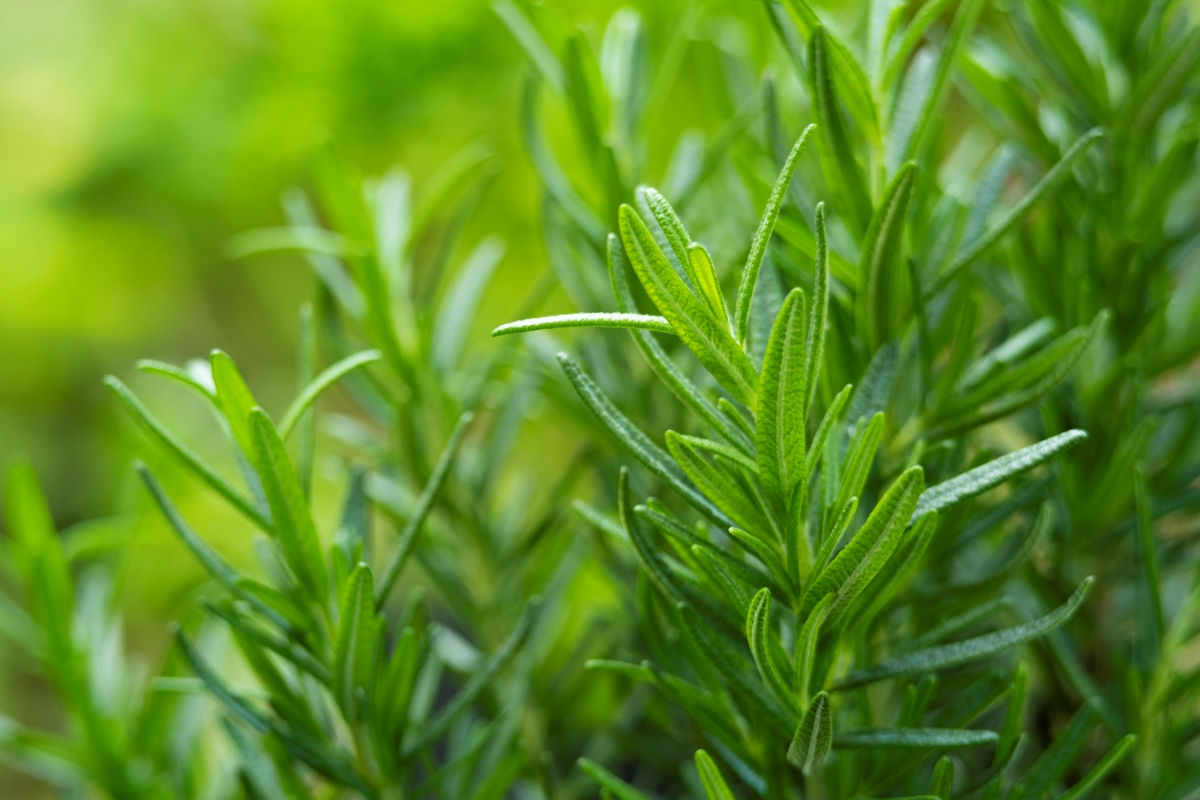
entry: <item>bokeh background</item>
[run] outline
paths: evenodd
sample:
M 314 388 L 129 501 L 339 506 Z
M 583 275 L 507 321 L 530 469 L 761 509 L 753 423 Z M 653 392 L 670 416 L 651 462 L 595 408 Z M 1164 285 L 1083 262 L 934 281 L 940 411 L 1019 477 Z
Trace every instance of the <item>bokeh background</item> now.
M 288 186 L 308 184 L 315 150 L 328 141 L 367 175 L 402 164 L 417 186 L 462 147 L 479 140 L 494 151 L 497 174 L 464 238 L 499 233 L 509 247 L 470 335 L 483 340 L 492 326 L 511 318 L 515 306 L 548 263 L 539 232 L 540 186 L 519 142 L 518 102 L 526 58 L 485 0 L 173 0 L 5 0 L 0 3 L 0 462 L 26 453 L 39 472 L 59 527 L 89 525 L 118 562 L 117 595 L 132 649 L 152 663 L 167 645 L 166 624 L 186 612 L 203 574 L 145 503 L 130 466 L 136 457 L 151 460 L 190 519 L 219 538 L 227 556 L 251 558 L 242 524 L 153 450 L 101 384 L 109 372 L 131 383 L 171 428 L 194 440 L 206 430 L 202 408 L 133 369 L 139 357 L 183 363 L 219 346 L 232 354 L 260 399 L 282 410 L 295 388 L 296 309 L 312 294 L 312 273 L 294 255 L 233 260 L 226 245 L 237 232 L 281 223 L 280 196 Z M 771 33 L 757 3 L 705 3 L 703 18 L 662 116 L 662 142 L 651 142 L 649 161 L 660 173 L 681 130 L 713 131 L 734 112 L 721 75 L 721 48 L 736 48 L 761 65 L 770 60 Z M 0 649 L 0 708 L 25 722 L 56 727 L 57 704 L 32 667 Z M 548 3 L 543 22 L 590 26 L 598 38 L 617 2 Z M 637 2 L 648 28 L 651 52 L 661 46 L 683 3 Z M 47 789 L 0 766 L 0 798 L 45 797 Z M 566 140 L 555 145 L 566 169 L 583 158 Z M 527 435 L 565 438 L 549 424 Z

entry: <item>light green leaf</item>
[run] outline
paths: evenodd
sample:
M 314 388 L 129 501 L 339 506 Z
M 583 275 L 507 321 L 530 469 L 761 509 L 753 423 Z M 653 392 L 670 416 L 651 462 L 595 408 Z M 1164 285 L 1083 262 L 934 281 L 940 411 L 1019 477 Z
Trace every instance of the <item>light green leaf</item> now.
M 785 659 L 777 639 L 770 638 L 775 634 L 770 625 L 770 609 L 772 596 L 769 588 L 762 588 L 755 595 L 749 605 L 746 618 L 746 635 L 752 656 L 760 674 L 777 701 L 786 709 L 795 714 L 799 714 L 799 708 L 786 679 L 781 670 L 780 658 Z
M 708 800 L 735 800 L 733 793 L 725 781 L 718 767 L 708 753 L 701 749 L 696 751 L 694 759 L 697 771 Z
M 578 762 L 582 770 L 604 788 L 611 792 L 620 800 L 653 800 L 596 763 L 586 758 L 581 758 Z
M 834 741 L 833 726 L 829 695 L 823 691 L 817 693 L 808 707 L 793 737 L 787 752 L 787 760 L 807 776 L 822 765 L 832 748 Z
M 384 572 L 377 591 L 376 606 L 381 608 L 416 545 L 416 539 L 426 518 L 432 509 L 438 493 L 447 478 L 467 428 L 474 415 L 468 411 L 460 416 L 404 528 L 400 533 L 395 551 Z
M 946 669 L 993 655 L 1009 648 L 1041 636 L 1062 624 L 1072 617 L 1086 597 L 1094 579 L 1088 576 L 1066 603 L 1045 616 L 1016 627 L 951 644 L 921 650 L 894 658 L 864 669 L 852 671 L 833 685 L 836 690 L 851 689 L 891 677 L 913 675 Z
M 430 340 L 431 358 L 436 367 L 444 372 L 453 368 L 459 359 L 471 328 L 470 321 L 476 317 L 477 309 L 506 250 L 504 241 L 495 236 L 489 236 L 482 240 L 467 257 L 437 309 Z
M 172 433 L 149 411 L 125 384 L 111 374 L 104 381 L 128 412 L 150 437 L 180 461 L 205 483 L 260 529 L 270 531 L 271 522 L 256 506 L 254 502 L 233 486 Z
M 226 254 L 233 259 L 240 259 L 255 255 L 283 251 L 295 251 L 343 257 L 356 249 L 343 235 L 317 227 L 287 226 L 257 229 L 238 234 L 229 240 L 225 248 Z
M 901 39 L 892 52 L 880 81 L 880 86 L 889 92 L 901 73 L 905 65 L 922 40 L 930 25 L 937 20 L 953 0 L 928 0 L 922 6 L 905 29 Z
M 277 768 L 264 749 L 256 736 L 248 733 L 240 726 L 228 717 L 222 717 L 224 728 L 235 745 L 240 756 L 243 773 L 253 787 L 256 794 L 264 800 L 291 800 L 282 785 Z
M 959 748 L 995 744 L 999 739 L 994 731 L 932 728 L 864 728 L 836 734 L 833 739 L 833 748 L 838 749 L 862 748 L 866 749 L 903 748 Z
M 807 706 L 816 656 L 816 647 L 825 620 L 836 593 L 830 592 L 820 600 L 808 615 L 796 636 L 794 665 L 795 671 L 793 683 L 801 706 Z
M 247 458 L 251 458 L 254 451 L 254 434 L 250 418 L 251 410 L 259 405 L 240 374 L 231 357 L 220 350 L 213 350 L 210 359 L 213 379 L 216 390 L 217 404 L 227 422 L 237 444 L 241 451 Z
M 829 31 L 825 30 L 830 63 L 841 94 L 854 122 L 872 146 L 876 146 L 880 141 L 879 124 L 869 80 L 856 57 L 846 45 Z M 810 44 L 821 24 L 819 18 L 806 0 L 784 0 L 788 11 L 803 36 Z M 811 73 L 812 63 L 810 58 L 809 67 Z
M 827 593 L 837 592 L 829 610 L 829 624 L 833 625 L 858 595 L 882 568 L 897 546 L 916 505 L 918 496 L 923 488 L 923 473 L 920 467 L 912 467 L 897 478 L 883 496 L 862 527 L 831 563 L 812 580 L 806 589 L 797 610 L 797 618 L 805 618 Z
M 673 431 L 666 431 L 665 438 L 669 452 L 689 480 L 737 525 L 761 537 L 769 534 L 775 530 L 769 519 L 757 505 L 752 497 L 748 496 L 733 478 L 704 458 L 696 447 L 686 439 Z
M 253 431 L 253 458 L 272 516 L 272 527 L 289 567 L 309 593 L 310 600 L 323 604 L 329 593 L 329 578 L 318 535 L 309 507 L 282 441 L 267 415 L 259 407 L 250 410 L 249 421 Z
M 361 563 L 352 570 L 339 602 L 339 614 L 333 656 L 333 688 L 340 705 L 350 722 L 360 719 L 364 709 L 372 703 L 376 669 L 377 650 L 383 628 L 381 619 L 376 616 L 373 575 L 368 565 Z
M 728 445 L 700 437 L 676 434 L 679 439 L 697 449 L 715 455 L 756 475 L 759 473 L 759 466 L 754 460 L 740 451 Z
M 759 274 L 775 224 L 787 194 L 788 187 L 798 164 L 798 159 L 815 126 L 810 124 L 800 135 L 789 154 L 771 192 L 758 227 L 752 240 L 750 250 L 741 274 L 735 305 L 734 336 L 741 345 L 745 346 L 748 328 L 751 302 Z
M 343 377 L 357 369 L 380 360 L 383 355 L 377 350 L 367 350 L 353 355 L 339 361 L 325 370 L 303 389 L 287 410 L 283 418 L 279 429 L 281 438 L 286 441 L 294 430 L 305 411 L 313 405 L 318 397 Z
M 492 337 L 540 330 L 562 328 L 588 327 L 641 329 L 661 333 L 674 334 L 675 330 L 664 317 L 652 315 L 600 312 L 589 313 L 584 312 L 521 320 L 503 324 L 492 330 Z
M 758 381 L 758 375 L 749 359 L 728 332 L 696 296 L 692 294 L 667 261 L 646 226 L 631 207 L 622 205 L 619 214 L 619 225 L 623 244 L 635 271 L 650 297 L 689 349 L 725 388 L 743 404 L 754 407 Z
M 900 168 L 886 189 L 879 207 L 873 215 L 862 246 L 860 264 L 860 285 L 863 289 L 857 304 L 858 326 L 872 353 L 900 334 L 900 327 L 907 316 L 908 303 L 903 254 L 903 244 L 906 218 L 916 179 L 916 166 L 910 163 Z
M 923 493 L 913 515 L 913 520 L 932 510 L 942 511 L 997 486 L 1012 477 L 1032 469 L 1077 444 L 1087 437 L 1086 432 L 1076 429 L 1060 434 L 1028 447 L 1001 457 L 930 488 Z
M 867 182 L 862 169 L 855 157 L 839 104 L 838 92 L 845 88 L 840 83 L 835 87 L 834 72 L 830 64 L 831 39 L 824 27 L 816 25 L 808 42 L 808 86 L 815 120 L 818 127 L 822 166 L 827 182 L 839 195 L 838 211 L 847 220 L 852 231 L 858 233 L 865 229 L 872 214 L 872 206 Z
M 53 668 L 59 681 L 73 681 L 74 648 L 72 644 L 72 624 L 74 597 L 71 575 L 51 513 L 32 466 L 26 459 L 19 459 L 9 470 L 5 490 L 6 519 L 22 575 L 24 586 L 34 618 L 47 634 L 49 666 Z M 64 685 L 63 690 L 70 691 L 73 687 Z
M 200 379 L 192 371 L 167 363 L 150 359 L 140 359 L 135 366 L 139 371 L 157 375 L 171 379 L 190 387 L 210 402 L 215 402 L 215 395 L 212 387 Z
M 918 117 L 916 126 L 901 151 L 898 161 L 904 161 L 912 157 L 917 151 L 926 132 L 934 122 L 935 114 L 946 83 L 962 45 L 978 17 L 983 5 L 983 0 L 962 0 L 948 34 L 943 42 L 934 76 Z
M 598 420 L 648 469 L 694 507 L 722 527 L 731 524 L 730 520 L 702 494 L 689 484 L 671 457 L 628 420 L 611 402 L 572 359 L 564 353 L 559 353 L 558 359 L 569 380 L 584 403 Z
M 699 294 L 718 321 L 728 328 L 730 323 L 719 281 L 711 256 L 701 244 L 693 243 L 687 248 L 687 258 L 684 262 L 689 277 Z
M 690 406 L 706 422 L 729 441 L 748 454 L 754 450 L 749 438 L 729 421 L 712 402 L 708 400 L 667 355 L 657 341 L 648 331 L 634 329 L 630 331 L 650 366 L 681 400 Z M 609 234 L 607 240 L 607 257 L 610 280 L 618 309 L 623 313 L 636 313 L 636 307 L 628 286 L 620 242 L 615 234 Z
M 534 26 L 517 5 L 509 0 L 497 0 L 492 5 L 493 10 L 500 18 L 529 57 L 532 62 L 555 91 L 562 94 L 565 82 L 561 65 L 555 55 Z
M 768 498 L 778 514 L 784 517 L 795 489 L 804 477 L 807 391 L 805 361 L 805 330 L 807 314 L 803 292 L 794 288 L 786 298 L 775 320 L 767 346 L 761 377 L 756 418 L 756 436 L 757 470 Z

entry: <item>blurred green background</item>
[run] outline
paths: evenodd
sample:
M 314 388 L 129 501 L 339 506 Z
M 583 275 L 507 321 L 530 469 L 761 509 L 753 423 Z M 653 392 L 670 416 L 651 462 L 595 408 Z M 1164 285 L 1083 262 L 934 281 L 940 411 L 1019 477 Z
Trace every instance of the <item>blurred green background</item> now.
M 157 453 L 117 406 L 100 381 L 109 372 L 129 381 L 171 428 L 202 448 L 209 423 L 201 408 L 133 370 L 139 357 L 183 363 L 216 347 L 229 351 L 270 409 L 282 409 L 295 388 L 296 309 L 312 295 L 313 277 L 299 257 L 283 255 L 235 262 L 224 251 L 232 234 L 282 222 L 280 195 L 289 185 L 308 185 L 315 150 L 327 140 L 367 175 L 402 164 L 417 187 L 454 153 L 481 139 L 496 153 L 497 175 L 464 236 L 471 244 L 487 233 L 501 234 L 509 248 L 471 335 L 483 340 L 493 325 L 505 321 L 548 263 L 538 224 L 542 191 L 518 137 L 518 103 L 526 59 L 485 0 L 442 0 L 432 3 L 367 0 L 180 0 L 166 4 L 144 0 L 9 0 L 0 4 L 0 425 L 0 459 L 28 453 L 45 487 L 58 525 L 108 525 L 125 546 L 118 551 L 118 596 L 133 648 L 154 664 L 167 645 L 166 623 L 186 613 L 203 574 L 156 516 L 148 513 L 129 466 L 135 457 L 150 460 L 196 527 L 215 532 L 227 556 L 252 559 L 244 524 Z M 706 3 L 697 34 L 649 151 L 650 174 L 661 175 L 681 130 L 714 130 L 732 114 L 719 52 L 734 46 L 760 66 L 770 59 L 771 33 L 757 3 Z M 0 708 L 26 723 L 56 727 L 59 707 L 32 667 L 0 651 Z M 564 30 L 581 23 L 599 36 L 617 1 L 546 4 L 539 22 Z M 640 3 L 655 54 L 684 3 Z M 0 797 L 41 797 L 45 788 L 0 767 Z M 567 136 L 554 147 L 568 171 L 582 158 Z M 551 424 L 528 434 L 570 444 Z M 552 106 L 545 111 L 551 134 L 567 128 Z

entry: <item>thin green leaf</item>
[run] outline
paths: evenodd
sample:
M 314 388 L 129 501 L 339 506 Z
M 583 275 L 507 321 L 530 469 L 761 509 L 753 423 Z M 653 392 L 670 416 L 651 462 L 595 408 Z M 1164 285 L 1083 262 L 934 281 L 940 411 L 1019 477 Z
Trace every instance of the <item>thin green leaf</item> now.
M 879 83 L 886 90 L 890 90 L 896 81 L 907 62 L 922 40 L 930 25 L 937 20 L 953 0 L 928 0 L 920 9 L 906 28 L 900 42 L 895 46 Z
M 830 432 L 841 418 L 842 412 L 850 400 L 852 389 L 852 385 L 846 385 L 834 398 L 821 421 L 810 445 L 807 449 L 805 461 L 805 482 L 811 477 L 815 470 L 825 448 L 825 444 Z
M 506 250 L 505 244 L 499 237 L 489 236 L 482 240 L 468 256 L 438 307 L 435 317 L 430 342 L 432 362 L 443 372 L 452 369 L 458 361 L 471 328 L 469 321 L 476 317 L 478 307 Z
M 502 324 L 492 331 L 492 337 L 548 329 L 586 327 L 639 329 L 668 334 L 675 334 L 675 330 L 664 317 L 652 315 L 603 312 L 588 313 L 584 312 L 528 319 Z
M 823 691 L 816 694 L 806 710 L 800 723 L 795 732 L 787 752 L 787 760 L 807 776 L 822 765 L 833 746 L 834 740 L 832 716 L 829 695 Z
M 285 441 L 289 438 L 305 411 L 314 404 L 317 398 L 344 376 L 366 365 L 381 360 L 382 354 L 377 350 L 367 350 L 353 355 L 339 361 L 325 370 L 303 389 L 286 411 L 279 428 L 280 437 Z
M 688 502 L 723 528 L 733 523 L 705 497 L 689 484 L 670 456 L 653 442 L 621 413 L 571 358 L 564 353 L 559 353 L 558 359 L 569 380 L 584 403 L 598 420 L 644 465 L 661 480 Z
M 797 618 L 805 618 L 827 593 L 837 592 L 829 611 L 829 624 L 834 624 L 869 582 L 877 575 L 896 548 L 909 520 L 923 486 L 923 473 L 920 467 L 913 467 L 903 473 L 886 492 L 861 528 L 844 548 L 833 560 L 808 586 L 797 610 Z
M 725 327 L 721 325 L 702 302 L 687 288 L 663 255 L 649 230 L 631 207 L 622 204 L 619 215 L 621 238 L 634 270 L 653 301 L 689 349 L 725 388 L 738 400 L 747 406 L 754 407 L 759 377 L 752 363 Z
M 206 463 L 153 416 L 130 389 L 114 376 L 107 376 L 104 381 L 128 412 L 150 437 L 184 464 L 205 483 L 260 529 L 270 531 L 271 523 L 255 504 Z
M 765 254 L 777 219 L 787 194 L 788 187 L 798 164 L 799 157 L 815 126 L 810 124 L 801 134 L 793 146 L 773 187 L 758 227 L 752 240 L 747 260 L 742 270 L 735 304 L 734 327 L 734 337 L 744 347 L 748 329 L 751 301 Z
M 947 749 L 970 747 L 993 744 L 999 740 L 994 731 L 977 730 L 926 728 L 864 728 L 833 735 L 833 745 L 834 749 L 937 748 Z
M 962 0 L 949 32 L 943 43 L 936 70 L 929 90 L 926 94 L 913 134 L 906 142 L 898 161 L 904 161 L 912 157 L 917 151 L 927 130 L 933 122 L 946 83 L 963 42 L 973 26 L 983 6 L 983 0 Z
M 706 249 L 701 244 L 693 243 L 688 246 L 685 264 L 688 275 L 700 296 L 706 303 L 713 314 L 727 329 L 731 325 L 712 258 Z
M 1068 176 L 1075 165 L 1095 142 L 1105 134 L 1101 128 L 1094 128 L 1086 133 L 1072 145 L 1064 155 L 1022 199 L 978 240 L 967 245 L 966 249 L 960 252 L 952 263 L 936 277 L 934 284 L 926 294 L 936 294 L 945 288 L 961 273 L 1026 216 L 1031 209 L 1039 200 Z
M 805 329 L 807 317 L 803 292 L 794 288 L 788 295 L 775 320 L 767 346 L 761 375 L 756 418 L 756 438 L 757 470 L 768 498 L 781 515 L 788 508 L 795 489 L 804 476 L 806 403 L 808 397 L 805 364 Z
M 697 449 L 720 457 L 731 463 L 738 465 L 753 474 L 759 474 L 759 466 L 754 460 L 740 451 L 728 445 L 700 437 L 677 434 L 679 439 Z
M 755 594 L 749 605 L 746 618 L 746 635 L 752 656 L 760 674 L 777 701 L 785 708 L 795 714 L 799 714 L 799 708 L 784 675 L 780 671 L 779 657 L 773 652 L 780 649 L 778 641 L 771 638 L 774 634 L 770 624 L 771 593 L 769 589 L 763 588 Z
M 541 599 L 535 595 L 527 604 L 513 632 L 497 650 L 483 662 L 454 697 L 450 699 L 426 725 L 410 739 L 405 741 L 403 753 L 408 756 L 428 746 L 446 733 L 454 721 L 474 704 L 479 696 L 495 679 L 497 675 L 511 660 L 523 645 L 531 632 L 541 606 Z
M 821 599 L 808 615 L 796 636 L 795 649 L 795 673 L 793 682 L 801 707 L 807 706 L 811 682 L 815 663 L 817 643 L 830 607 L 837 594 L 830 592 Z
M 689 480 L 737 525 L 760 536 L 764 536 L 773 531 L 773 526 L 763 512 L 730 476 L 704 458 L 696 447 L 674 431 L 666 431 L 665 438 L 669 452 Z
M 827 184 L 839 193 L 843 218 L 847 219 L 853 231 L 860 232 L 865 229 L 872 214 L 872 206 L 867 182 L 862 169 L 854 155 L 839 104 L 838 90 L 845 87 L 835 86 L 834 73 L 830 65 L 830 38 L 824 27 L 817 25 L 808 41 L 808 81 L 814 116 L 819 129 L 823 168 Z
M 861 427 L 852 444 L 842 470 L 838 494 L 830 508 L 841 509 L 853 497 L 861 496 L 881 440 L 885 419 L 884 413 L 880 412 L 874 415 L 866 425 Z
M 368 565 L 360 563 L 352 571 L 339 601 L 339 614 L 333 654 L 333 688 L 339 703 L 351 722 L 361 718 L 365 704 L 371 704 L 376 670 L 376 658 L 383 624 L 376 614 L 373 576 Z
M 468 411 L 460 416 L 404 528 L 400 533 L 395 551 L 384 572 L 377 591 L 376 606 L 381 608 L 416 545 L 417 537 L 426 518 L 432 509 L 438 493 L 448 476 L 453 462 L 473 414 Z
M 1137 742 L 1137 736 L 1133 734 L 1128 734 L 1121 739 L 1090 771 L 1067 792 L 1059 796 L 1057 800 L 1079 800 L 1087 794 L 1121 763 Z
M 1048 791 L 1071 764 L 1081 750 L 1089 733 L 1101 719 L 1095 703 L 1089 701 L 1082 706 L 1058 734 L 1010 792 L 1012 799 L 1039 800 Z
M 532 23 L 516 5 L 509 0 L 497 0 L 492 5 L 493 10 L 500 18 L 549 84 L 559 93 L 563 92 L 565 82 L 561 64 Z
M 824 356 L 829 294 L 829 249 L 827 244 L 824 202 L 817 204 L 815 211 L 815 259 L 813 283 L 813 301 L 809 313 L 809 325 L 805 341 L 805 384 L 807 388 L 807 398 L 804 405 L 805 419 L 815 399 L 818 381 L 824 361 Z M 814 449 L 819 451 L 822 446 L 814 441 Z M 806 476 L 812 471 L 806 469 Z M 836 406 L 836 398 L 831 407 Z
M 749 438 L 723 415 L 678 368 L 649 331 L 634 329 L 631 333 L 647 361 L 655 372 L 683 402 L 687 403 L 705 421 L 729 441 L 746 453 L 751 453 L 753 449 Z M 615 234 L 609 234 L 607 240 L 607 258 L 610 280 L 619 311 L 623 313 L 636 313 L 636 307 L 628 286 L 620 242 Z
M 225 247 L 226 254 L 234 260 L 261 254 L 283 251 L 295 251 L 343 257 L 355 250 L 350 242 L 340 234 L 319 227 L 288 226 L 258 229 L 237 234 L 228 241 Z
M 942 511 L 999 485 L 1010 478 L 1032 469 L 1074 446 L 1087 437 L 1086 432 L 1076 429 L 1055 436 L 1038 443 L 1001 457 L 930 488 L 923 493 L 913 515 L 913 520 L 932 510 Z
M 285 628 L 292 627 L 287 619 L 253 595 L 243 591 L 241 583 L 243 578 L 200 537 L 188 525 L 151 472 L 144 464 L 136 462 L 135 469 L 147 487 L 159 508 L 172 528 L 209 574 L 236 595 L 247 601 L 278 625 Z
M 143 359 L 136 362 L 136 368 L 140 371 L 165 377 L 179 382 L 193 389 L 211 402 L 215 400 L 215 394 L 212 387 L 201 380 L 189 370 L 167 363 L 150 359 Z
M 696 751 L 694 759 L 697 771 L 708 800 L 735 800 L 734 796 L 716 764 L 706 751 L 701 749 Z
M 611 792 L 620 800 L 653 800 L 596 763 L 586 758 L 582 758 L 578 761 L 580 768 L 605 789 Z
M 1088 576 L 1066 603 L 1045 616 L 1016 627 L 955 643 L 913 652 L 864 669 L 852 671 L 834 684 L 836 690 L 851 689 L 891 677 L 906 676 L 947 669 L 996 654 L 1006 649 L 1042 636 L 1070 619 L 1078 609 L 1086 597 L 1094 579 Z
M 264 411 L 256 407 L 250 412 L 249 421 L 253 428 L 254 459 L 267 501 L 272 513 L 273 529 L 289 567 L 317 603 L 324 602 L 329 593 L 329 577 L 316 528 L 309 508 L 296 474 L 288 457 L 282 440 Z
M 916 179 L 916 166 L 910 163 L 900 168 L 886 189 L 879 207 L 873 215 L 864 240 L 860 262 L 860 286 L 865 287 L 857 306 L 858 326 L 872 353 L 888 341 L 898 336 L 905 316 L 907 293 L 903 257 L 903 243 L 906 218 Z

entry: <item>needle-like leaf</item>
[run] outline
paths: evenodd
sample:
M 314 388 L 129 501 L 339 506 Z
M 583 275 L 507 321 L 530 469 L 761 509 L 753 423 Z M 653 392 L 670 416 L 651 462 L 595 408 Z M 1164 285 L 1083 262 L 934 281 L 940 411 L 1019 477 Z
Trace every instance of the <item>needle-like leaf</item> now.
M 863 289 L 857 307 L 859 330 L 873 352 L 885 343 L 899 335 L 907 304 L 904 299 L 907 295 L 903 257 L 903 242 L 906 218 L 917 175 L 916 165 L 909 163 L 900 168 L 888 186 L 878 208 L 873 215 L 862 246 L 860 265 L 860 285 Z
M 1086 432 L 1079 430 L 1071 430 L 997 459 L 930 488 L 923 493 L 913 515 L 913 520 L 932 510 L 942 511 L 999 485 L 1010 478 L 1032 469 L 1074 446 L 1087 437 Z
M 834 749 L 866 748 L 870 749 L 881 748 L 941 748 L 945 749 L 969 747 L 993 744 L 999 740 L 994 731 L 927 728 L 863 728 L 833 735 L 833 745 Z
M 1104 136 L 1103 129 L 1095 128 L 1086 133 L 1070 147 L 1064 155 L 1022 199 L 978 240 L 968 245 L 943 272 L 938 275 L 928 294 L 936 294 L 946 287 L 961 273 L 1026 216 L 1037 202 L 1069 176 L 1074 166 L 1097 140 Z
M 1016 627 L 955 643 L 913 652 L 864 669 L 852 671 L 833 685 L 836 690 L 847 690 L 892 677 L 913 675 L 950 668 L 989 656 L 1048 633 L 1071 618 L 1083 602 L 1093 582 L 1090 576 L 1083 581 L 1066 603 L 1045 616 Z
M 807 316 L 803 292 L 795 288 L 787 297 L 774 323 L 763 363 L 756 419 L 756 436 L 757 470 L 768 498 L 779 516 L 785 516 L 795 488 L 804 476 L 805 454 L 805 426 L 807 393 L 805 361 L 805 331 Z
M 822 690 L 813 698 L 796 730 L 787 752 L 787 760 L 807 776 L 822 764 L 832 748 L 834 741 L 832 714 L 829 695 Z
M 635 271 L 651 299 L 692 353 L 737 400 L 754 408 L 759 376 L 752 363 L 725 327 L 714 317 L 705 304 L 692 294 L 668 262 L 645 224 L 631 207 L 623 205 L 619 213 L 619 224 L 622 243 Z
M 492 337 L 547 329 L 587 327 L 641 329 L 660 333 L 675 334 L 674 330 L 664 317 L 652 315 L 603 312 L 577 313 L 535 318 L 506 323 L 493 330 Z
M 288 439 L 306 410 L 311 407 L 318 397 L 346 375 L 371 363 L 378 361 L 383 357 L 378 350 L 367 350 L 341 360 L 324 371 L 305 387 L 289 407 L 282 419 L 279 429 L 280 436 L 284 441 Z
M 751 301 L 766 251 L 790 183 L 805 145 L 816 126 L 809 125 L 795 142 L 773 187 L 758 227 L 754 235 L 746 262 L 742 270 L 735 304 L 734 335 L 738 342 L 745 345 L 748 328 Z

